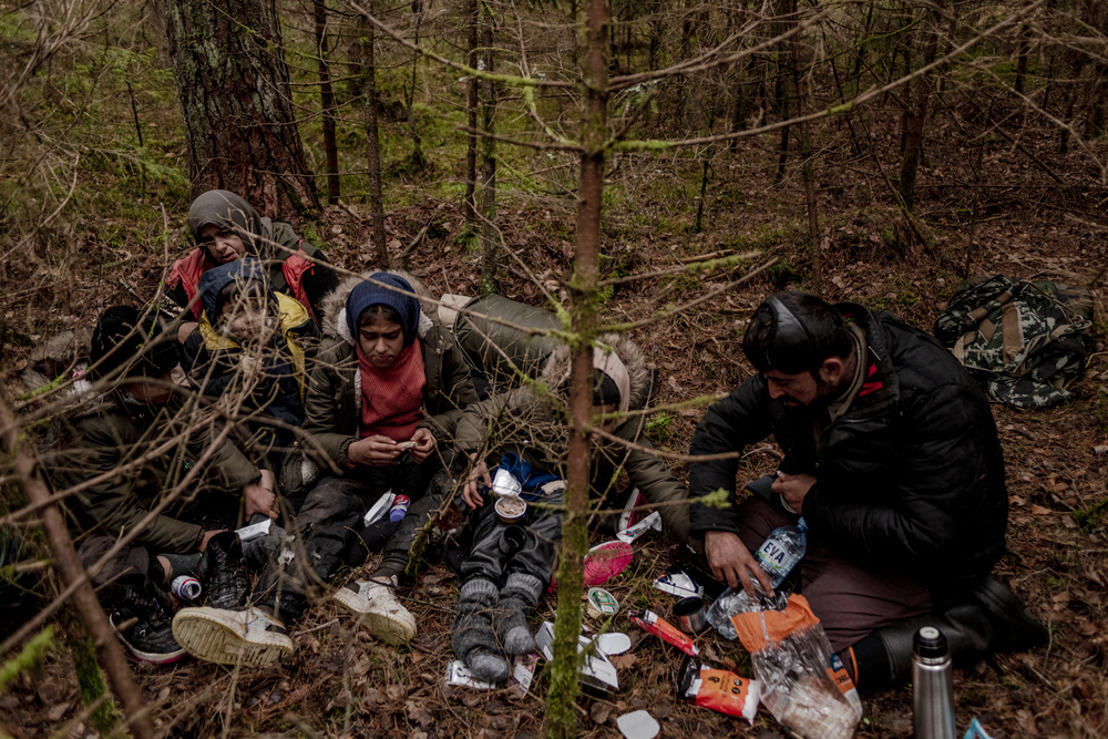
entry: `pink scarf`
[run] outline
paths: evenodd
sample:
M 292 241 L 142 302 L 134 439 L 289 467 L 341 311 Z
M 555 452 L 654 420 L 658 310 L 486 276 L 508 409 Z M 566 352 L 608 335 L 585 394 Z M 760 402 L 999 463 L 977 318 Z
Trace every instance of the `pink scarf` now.
M 379 369 L 372 364 L 357 345 L 362 398 L 359 428 L 359 436 L 363 438 L 373 435 L 382 435 L 399 442 L 409 440 L 423 416 L 422 410 L 423 392 L 426 380 L 420 343 L 418 339 L 402 350 L 393 365 L 386 369 Z

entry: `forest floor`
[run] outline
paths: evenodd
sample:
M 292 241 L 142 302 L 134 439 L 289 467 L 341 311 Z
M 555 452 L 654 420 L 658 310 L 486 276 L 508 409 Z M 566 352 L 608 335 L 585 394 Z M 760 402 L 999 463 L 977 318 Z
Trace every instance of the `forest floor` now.
M 1108 357 L 1104 350 L 1104 200 L 1108 192 L 1080 150 L 1058 156 L 1056 137 L 1038 131 L 1021 139 L 1019 148 L 998 137 L 979 151 L 958 149 L 943 132 L 952 122 L 939 112 L 930 160 L 949 165 L 922 170 L 916 204 L 917 227 L 932 237 L 923 247 L 897 209 L 873 157 L 824 154 L 818 176 L 821 226 L 817 261 L 808 247 L 801 173 L 790 167 L 781 183 L 772 183 L 776 139 L 759 139 L 735 152 L 714 153 L 701 232 L 694 232 L 696 201 L 680 194 L 700 173 L 699 161 L 626 159 L 616 163 L 607 183 L 614 199 L 605 212 L 605 275 L 632 274 L 673 267 L 698 254 L 764 250 L 750 265 L 777 258 L 776 266 L 686 313 L 633 331 L 660 371 L 658 405 L 728 391 L 750 374 L 738 343 L 750 311 L 773 289 L 795 286 L 892 312 L 927 330 L 963 276 L 999 274 L 1044 277 L 1091 286 L 1098 302 L 1094 341 L 1083 376 L 1072 384 L 1073 400 L 1056 410 L 1024 411 L 993 405 L 1007 460 L 1010 503 L 1008 550 L 996 571 L 1050 627 L 1050 645 L 1021 654 L 1003 654 L 954 675 L 958 730 L 976 716 L 995 737 L 1091 737 L 1108 735 L 1108 529 L 1096 506 L 1108 497 Z M 294 633 L 297 655 L 280 668 L 237 670 L 190 660 L 165 669 L 137 662 L 133 667 L 158 724 L 169 736 L 305 736 L 522 737 L 542 734 L 546 682 L 541 670 L 526 697 L 445 686 L 456 581 L 442 562 L 431 561 L 401 595 L 419 621 L 420 634 L 408 649 L 381 646 L 326 601 L 313 608 Z M 781 729 L 763 708 L 752 729 L 737 719 L 683 704 L 675 696 L 676 651 L 639 631 L 621 615 L 615 625 L 634 637 L 633 650 L 617 660 L 622 688 L 617 694 L 584 696 L 579 703 L 580 737 L 615 736 L 617 716 L 644 707 L 662 723 L 664 736 L 776 736 Z M 70 653 L 51 652 L 41 672 L 23 676 L 0 701 L 0 730 L 16 736 L 89 736 Z M 464 223 L 453 211 L 428 203 L 389 211 L 389 223 L 395 251 L 431 223 L 407 263 L 434 293 L 476 293 L 478 261 L 459 238 Z M 574 202 L 501 204 L 498 223 L 506 243 L 541 281 L 569 274 Z M 660 277 L 616 287 L 606 307 L 614 321 L 636 320 L 746 274 L 745 267 L 697 276 Z M 682 557 L 678 543 L 657 534 L 638 543 L 632 567 L 607 586 L 623 605 L 649 605 L 666 618 L 673 600 L 648 585 Z M 860 737 L 912 736 L 910 687 L 865 697 Z M 333 261 L 349 267 L 369 263 L 366 225 L 355 208 L 329 208 L 324 235 Z M 66 275 L 79 312 L 56 317 L 60 325 L 92 319 L 108 302 L 126 297 L 95 270 Z M 650 431 L 657 446 L 684 452 L 702 407 L 668 412 Z M 502 294 L 540 305 L 540 292 L 518 264 L 507 260 L 499 276 Z M 126 275 L 141 295 L 151 295 L 166 264 L 159 254 L 128 261 Z M 702 653 L 721 661 L 740 658 L 734 644 L 707 633 L 699 639 Z M 752 477 L 774 469 L 776 454 L 768 444 L 744 460 L 742 473 Z M 872 143 L 893 162 L 896 139 L 891 134 Z M 0 308 L 7 321 L 25 308 L 7 301 Z M 553 599 L 545 599 L 542 615 L 552 617 Z

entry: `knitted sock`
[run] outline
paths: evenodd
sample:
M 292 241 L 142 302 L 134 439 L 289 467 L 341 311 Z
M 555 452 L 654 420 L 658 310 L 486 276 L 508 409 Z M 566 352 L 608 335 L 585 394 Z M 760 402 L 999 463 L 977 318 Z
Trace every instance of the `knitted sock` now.
M 195 574 L 201 558 L 203 555 L 199 552 L 186 554 L 160 553 L 170 563 L 173 577 L 185 574 Z
M 528 612 L 536 606 L 543 590 L 543 583 L 538 577 L 522 573 L 511 573 L 500 593 L 500 600 L 494 623 L 495 632 L 507 653 L 511 655 L 525 654 L 535 651 L 536 647 L 527 622 Z
M 456 656 L 464 662 L 476 679 L 493 683 L 505 680 L 509 674 L 509 666 L 492 626 L 492 613 L 497 604 L 498 592 L 495 585 L 490 581 L 482 579 L 472 579 L 462 585 L 452 632 L 452 645 Z

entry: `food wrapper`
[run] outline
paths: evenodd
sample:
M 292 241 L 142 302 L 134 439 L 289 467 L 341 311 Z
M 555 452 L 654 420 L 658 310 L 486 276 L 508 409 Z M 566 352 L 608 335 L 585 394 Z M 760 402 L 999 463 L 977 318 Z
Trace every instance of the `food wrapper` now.
M 703 664 L 694 657 L 685 657 L 678 671 L 678 697 L 691 704 L 733 716 L 742 718 L 753 725 L 760 697 L 761 687 L 759 681 L 741 677 L 730 671 L 715 669 Z
M 750 653 L 755 674 L 762 684 L 762 702 L 780 723 L 808 739 L 849 739 L 862 715 L 861 706 L 852 685 L 838 686 L 829 641 L 805 598 L 791 594 L 784 610 L 764 609 L 733 614 L 731 621 L 739 638 Z
M 616 536 L 618 540 L 630 544 L 643 535 L 652 530 L 660 532 L 663 530 L 661 515 L 656 511 L 650 514 L 633 526 L 629 527 L 618 532 Z
M 578 668 L 580 682 L 591 687 L 607 691 L 619 691 L 618 674 L 615 668 L 604 653 L 597 648 L 594 654 L 588 654 Z M 546 661 L 553 661 L 554 624 L 548 621 L 543 624 L 535 635 L 535 641 Z M 579 638 L 578 652 L 587 650 L 592 640 L 582 634 Z
M 661 591 L 681 598 L 694 597 L 704 597 L 704 588 L 696 583 L 689 575 L 682 571 L 670 572 L 654 581 L 654 587 Z
M 687 655 L 696 656 L 700 653 L 694 642 L 676 627 L 659 617 L 653 611 L 644 610 L 630 614 L 633 621 L 641 628 L 648 633 L 654 634 L 664 641 L 676 647 Z

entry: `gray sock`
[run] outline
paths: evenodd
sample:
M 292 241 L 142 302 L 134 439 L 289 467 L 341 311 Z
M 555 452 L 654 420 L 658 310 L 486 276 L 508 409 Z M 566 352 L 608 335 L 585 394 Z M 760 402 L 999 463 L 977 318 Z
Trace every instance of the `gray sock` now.
M 537 604 L 542 594 L 544 584 L 540 578 L 524 573 L 511 573 L 499 594 L 499 606 L 494 624 L 495 633 L 509 655 L 525 654 L 535 651 L 536 647 L 527 622 L 527 615 Z
M 172 571 L 169 578 L 171 579 L 183 574 L 195 574 L 197 568 L 202 557 L 202 553 L 196 552 L 197 553 L 182 554 L 160 553 L 170 564 Z
M 498 682 L 507 678 L 509 667 L 492 625 L 492 617 L 499 595 L 495 585 L 490 580 L 472 579 L 462 585 L 451 638 L 455 655 L 465 663 L 473 675 L 478 679 L 490 682 Z
M 526 608 L 522 601 L 515 597 L 510 597 L 500 600 L 497 617 L 494 623 L 496 634 L 509 655 L 527 654 L 536 651 L 536 646 L 527 623 Z
M 467 668 L 475 678 L 484 682 L 498 683 L 507 679 L 510 673 L 510 666 L 506 658 L 501 654 L 494 653 L 480 647 L 473 650 L 465 661 Z

